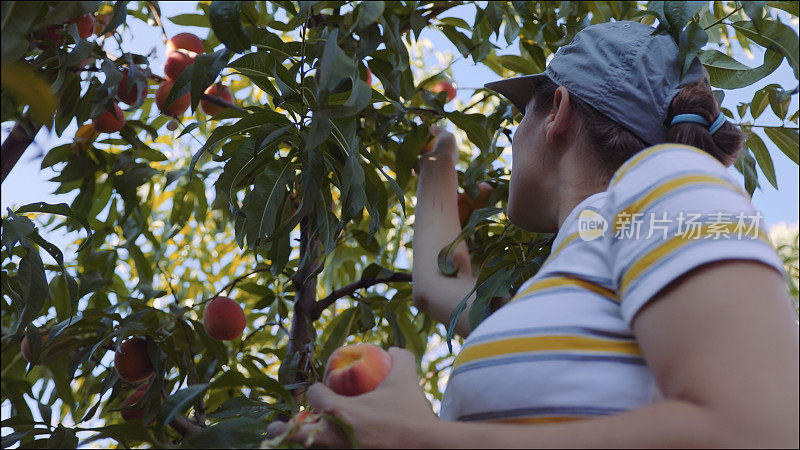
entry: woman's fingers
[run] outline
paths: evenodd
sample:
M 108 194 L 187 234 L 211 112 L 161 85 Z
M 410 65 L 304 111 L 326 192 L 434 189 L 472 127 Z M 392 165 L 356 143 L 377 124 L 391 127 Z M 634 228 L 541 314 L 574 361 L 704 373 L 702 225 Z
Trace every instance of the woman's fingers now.
M 343 402 L 347 401 L 347 397 L 339 395 L 334 392 L 322 383 L 316 383 L 307 389 L 306 398 L 310 406 L 315 410 L 320 412 L 333 414 L 340 408 L 338 408 Z
M 417 372 L 416 359 L 413 353 L 407 350 L 397 347 L 390 347 L 388 352 L 392 358 L 392 368 L 383 383 L 402 383 L 418 379 Z
M 288 441 L 299 443 L 307 447 L 325 447 L 336 448 L 349 447 L 350 443 L 344 434 L 339 429 L 337 425 L 327 420 L 319 420 L 319 421 L 308 423 L 284 422 L 276 421 L 271 423 L 267 428 L 266 433 L 271 445 L 281 445 Z

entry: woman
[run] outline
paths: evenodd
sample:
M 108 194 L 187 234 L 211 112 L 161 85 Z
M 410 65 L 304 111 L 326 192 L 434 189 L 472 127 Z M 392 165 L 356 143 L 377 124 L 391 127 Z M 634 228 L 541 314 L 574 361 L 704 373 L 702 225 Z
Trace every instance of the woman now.
M 514 136 L 508 215 L 513 224 L 535 232 L 557 232 L 550 256 L 536 276 L 524 284 L 514 298 L 471 331 L 463 314 L 456 331 L 467 339 L 452 369 L 439 418 L 434 415 L 418 384 L 415 360 L 406 350 L 392 349 L 393 371 L 375 391 L 356 397 L 340 397 L 319 383 L 306 392 L 311 407 L 333 415 L 350 425 L 358 442 L 367 447 L 652 447 L 765 446 L 798 447 L 798 332 L 780 262 L 761 229 L 764 223 L 726 168 L 736 160 L 744 135 L 721 115 L 702 68 L 696 59 L 681 78 L 677 47 L 668 35 L 652 35 L 652 28 L 632 21 L 588 26 L 554 56 L 545 73 L 486 85 L 509 98 L 525 115 Z M 437 253 L 460 232 L 456 204 L 455 142 L 452 135 L 437 129 L 435 149 L 421 159 L 413 250 L 414 299 L 419 308 L 443 322 L 475 283 L 466 247 L 458 249 L 459 276 L 445 277 L 437 270 Z M 316 445 L 341 446 L 348 443 L 334 424 L 303 425 L 293 437 L 303 443 L 312 433 Z M 276 424 L 269 429 L 274 433 L 286 427 Z

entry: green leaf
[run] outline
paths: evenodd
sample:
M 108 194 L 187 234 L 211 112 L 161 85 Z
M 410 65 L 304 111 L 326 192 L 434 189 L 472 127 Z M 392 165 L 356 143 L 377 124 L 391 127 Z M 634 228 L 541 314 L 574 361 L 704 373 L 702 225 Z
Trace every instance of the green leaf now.
M 319 92 L 332 92 L 343 80 L 357 76 L 357 68 L 356 63 L 337 45 L 338 29 L 334 29 L 327 37 L 327 41 L 320 62 L 320 67 L 317 73 L 317 80 Z
M 780 86 L 776 85 L 768 89 L 767 90 L 768 98 L 770 106 L 776 116 L 783 121 L 786 119 L 791 100 L 791 96 L 786 93 Z
M 356 22 L 358 28 L 363 28 L 376 22 L 383 13 L 385 5 L 383 1 L 361 1 L 357 9 L 357 17 Z
M 2 3 L 2 52 L 2 60 L 4 64 L 15 61 L 22 57 L 28 49 L 29 43 L 28 36 L 32 25 L 41 11 L 45 2 L 35 1 L 8 1 Z
M 685 25 L 690 22 L 693 16 L 703 7 L 707 7 L 708 3 L 704 1 L 665 1 L 663 4 L 664 15 L 674 35 L 681 30 L 683 30 Z
M 683 61 L 681 76 L 686 74 L 693 63 L 698 54 L 708 41 L 708 33 L 696 22 L 691 22 L 686 27 L 679 35 L 679 61 Z M 669 3 L 684 3 L 682 2 L 666 2 Z
M 37 123 L 49 128 L 53 121 L 57 104 L 57 100 L 50 88 L 49 84 L 27 66 L 19 63 L 8 63 L 4 62 L 0 70 L 3 90 L 8 91 L 19 105 L 28 105 L 31 117 Z
M 765 109 L 768 104 L 768 95 L 765 88 L 763 88 L 755 92 L 750 104 L 751 116 L 755 119 L 759 117 Z
M 210 426 L 202 429 L 198 432 L 189 436 L 181 442 L 181 447 L 186 448 L 196 448 L 201 449 L 206 448 L 219 449 L 228 448 L 257 448 L 259 444 L 264 440 L 267 422 L 249 417 L 235 417 L 230 419 L 221 421 Z
M 46 213 L 55 214 L 67 217 L 74 220 L 84 227 L 87 233 L 87 236 L 83 243 L 79 246 L 78 251 L 81 251 L 88 246 L 91 241 L 92 233 L 86 218 L 77 216 L 68 205 L 64 203 L 54 204 L 50 204 L 43 202 L 38 202 L 25 205 L 18 208 L 15 212 L 17 214 L 21 214 L 33 212 L 38 213 Z
M 159 410 L 157 419 L 159 424 L 166 424 L 172 421 L 175 416 L 182 413 L 192 404 L 202 396 L 209 387 L 211 383 L 204 383 L 200 384 L 192 385 L 169 396 Z
M 226 66 L 231 54 L 231 52 L 226 48 L 213 53 L 208 53 L 199 55 L 194 59 L 191 84 L 191 102 L 192 110 L 195 111 L 199 102 L 201 94 L 210 86 L 214 83 L 222 69 Z
M 212 1 L 208 11 L 208 16 L 211 27 L 214 33 L 227 48 L 236 53 L 240 53 L 248 49 L 251 45 L 250 38 L 243 28 L 240 17 L 240 1 Z
M 327 362 L 333 351 L 342 346 L 347 338 L 350 334 L 358 308 L 352 307 L 337 315 L 332 322 L 325 328 L 331 330 L 322 348 L 318 357 L 319 361 Z
M 127 16 L 127 5 L 130 1 L 116 1 L 114 4 L 112 19 L 102 32 L 101 35 L 114 31 L 118 27 L 126 22 Z
M 764 20 L 757 26 L 753 22 L 740 21 L 732 24 L 733 28 L 748 38 L 762 46 L 777 52 L 785 57 L 793 69 L 795 78 L 798 78 L 798 62 L 800 51 L 798 43 L 798 35 L 793 29 L 780 22 L 771 20 Z
M 29 247 L 21 258 L 17 275 L 17 280 L 20 286 L 21 291 L 20 293 L 25 302 L 23 309 L 14 328 L 13 334 L 17 333 L 21 326 L 30 322 L 39 315 L 41 310 L 45 303 L 48 296 L 48 285 L 42 261 L 38 251 Z
M 242 210 L 246 217 L 245 229 L 247 234 L 249 246 L 257 246 L 259 241 L 271 236 L 274 231 L 279 207 L 283 204 L 288 184 L 296 176 L 293 164 L 287 158 L 270 162 L 255 179 L 253 190 L 246 198 Z
M 762 127 L 767 135 L 778 147 L 786 155 L 797 165 L 800 159 L 798 154 L 800 145 L 798 142 L 798 130 L 779 127 Z
M 755 133 L 751 132 L 748 137 L 746 142 L 748 147 L 752 152 L 759 166 L 764 174 L 775 189 L 778 189 L 775 171 L 772 159 L 767 148 L 761 138 Z
M 477 146 L 481 151 L 486 152 L 491 151 L 491 137 L 486 127 L 486 123 L 485 116 L 478 114 L 466 114 L 459 111 L 455 111 L 447 114 L 447 118 L 453 122 L 457 127 L 465 131 L 469 140 Z
M 766 4 L 767 6 L 780 9 L 785 11 L 795 16 L 800 15 L 800 3 L 796 1 L 767 1 Z
M 517 55 L 502 55 L 497 57 L 498 62 L 503 66 L 512 71 L 525 75 L 540 73 L 541 72 L 536 65 L 527 59 Z
M 755 167 L 755 161 L 748 148 L 742 152 L 738 160 L 735 164 L 735 166 L 739 172 L 743 174 L 745 183 L 745 189 L 752 198 L 755 189 L 759 186 L 757 173 Z
M 167 18 L 172 22 L 177 25 L 182 26 L 191 26 L 202 27 L 206 28 L 210 27 L 210 22 L 208 16 L 203 14 L 180 14 Z
M 7 217 L 2 220 L 2 233 L 0 237 L 8 252 L 11 253 L 18 242 L 22 241 L 26 237 L 35 232 L 35 227 L 32 221 L 26 217 L 12 213 Z
M 718 60 L 714 62 L 717 66 L 706 64 L 706 68 L 709 74 L 711 85 L 717 87 L 724 89 L 736 89 L 748 86 L 769 75 L 778 67 L 783 59 L 780 54 L 767 50 L 764 56 L 764 61 L 762 65 L 748 70 L 734 70 L 730 68 L 721 67 L 722 63 Z

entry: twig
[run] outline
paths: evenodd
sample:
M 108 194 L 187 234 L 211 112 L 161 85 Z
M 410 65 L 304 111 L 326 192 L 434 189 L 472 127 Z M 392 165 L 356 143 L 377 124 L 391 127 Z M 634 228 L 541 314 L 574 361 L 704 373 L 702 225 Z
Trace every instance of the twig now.
M 158 9 L 151 0 L 147 2 L 147 3 L 157 25 L 161 28 L 163 40 L 165 44 L 168 39 L 165 29 L 161 20 L 160 13 Z
M 242 281 L 246 278 L 254 274 L 262 272 L 269 271 L 271 267 L 266 267 L 264 268 L 256 269 L 235 279 L 231 282 L 226 285 L 221 289 L 213 296 L 203 300 L 203 301 L 192 306 L 193 307 L 205 304 L 221 294 L 224 290 L 230 292 L 238 283 Z
M 411 274 L 399 272 L 396 272 L 387 277 L 377 278 L 362 278 L 357 281 L 335 290 L 326 297 L 320 300 L 315 303 L 312 316 L 314 320 L 318 319 L 323 311 L 340 298 L 351 295 L 360 289 L 367 288 L 379 283 L 402 282 L 411 282 L 412 278 Z
M 174 418 L 169 424 L 172 428 L 176 430 L 184 438 L 192 435 L 202 430 L 202 428 L 184 416 L 180 415 Z
M 743 6 L 741 5 L 735 9 L 728 14 L 724 17 L 716 21 L 710 25 L 704 28 L 704 30 L 707 30 L 717 25 L 721 24 L 728 18 L 743 8 Z

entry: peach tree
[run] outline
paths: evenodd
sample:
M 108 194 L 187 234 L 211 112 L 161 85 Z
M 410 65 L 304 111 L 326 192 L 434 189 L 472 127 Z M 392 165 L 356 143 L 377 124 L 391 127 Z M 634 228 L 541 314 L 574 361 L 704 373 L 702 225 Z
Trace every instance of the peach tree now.
M 748 132 L 747 149 L 736 164 L 750 194 L 760 185 L 756 165 L 770 184 L 778 186 L 766 139 L 798 163 L 798 112 L 789 108 L 797 87 L 762 83 L 785 59 L 798 78 L 798 37 L 787 22 L 799 16 L 796 2 L 562 2 L 360 1 L 198 2 L 194 13 L 165 17 L 158 2 L 2 2 L 2 122 L 11 126 L 1 143 L 3 181 L 42 128 L 62 140 L 42 155 L 40 168 L 54 171 L 55 193 L 69 199 L 62 203 L 37 202 L 9 209 L 2 218 L 2 447 L 74 447 L 102 439 L 124 446 L 259 446 L 267 424 L 295 413 L 304 386 L 319 379 L 329 354 L 346 343 L 363 341 L 405 347 L 420 357 L 422 381 L 432 400 L 442 397 L 439 384 L 453 356 L 444 352 L 423 358 L 425 351 L 453 338 L 451 327 L 439 326 L 412 306 L 410 266 L 415 197 L 414 166 L 432 123 L 450 123 L 461 144 L 458 168 L 461 188 L 474 199 L 485 182 L 494 187 L 485 207 L 471 211 L 456 242 L 440 251 L 439 268 L 447 275 L 455 272 L 450 250 L 466 239 L 477 278 L 470 309 L 464 300 L 451 319 L 467 313 L 473 326 L 492 312 L 493 299 L 513 294 L 547 257 L 552 236 L 525 232 L 510 224 L 504 214 L 509 171 L 502 159 L 519 114 L 508 102 L 481 88 L 462 89 L 455 105 L 438 86 L 454 77 L 451 68 L 425 66 L 417 42 L 423 30 L 439 34 L 456 48 L 458 58 L 485 66 L 501 78 L 542 72 L 548 57 L 586 25 L 613 20 L 639 20 L 673 36 L 685 60 L 698 56 L 707 68 L 724 113 Z M 132 23 L 163 29 L 164 21 L 204 29 L 199 46 L 162 39 L 173 50 L 166 70 L 151 66 L 154 56 L 129 51 Z M 749 103 L 724 104 L 724 91 L 757 84 L 759 88 Z M 753 68 L 733 58 L 733 49 L 764 49 L 763 63 Z M 64 229 L 76 242 L 60 248 L 45 237 Z M 768 106 L 780 125 L 756 124 Z M 209 306 L 223 296 L 235 305 L 213 309 Z M 209 333 L 208 319 L 224 329 Z

